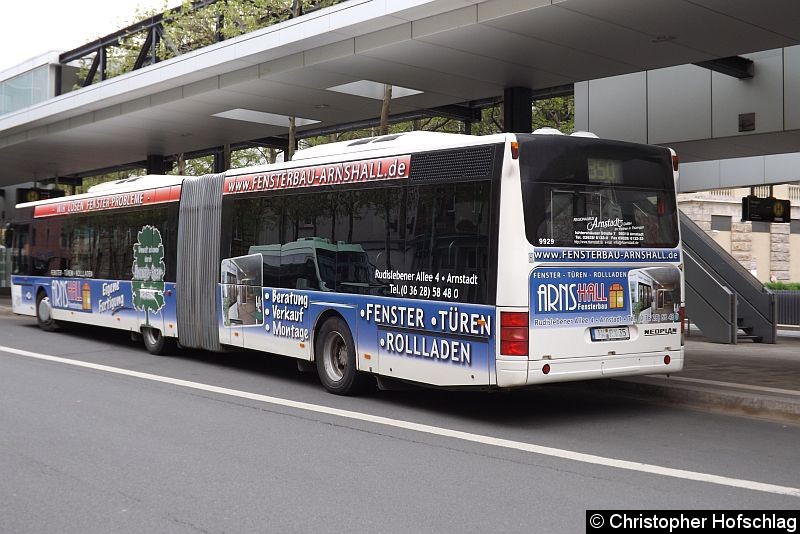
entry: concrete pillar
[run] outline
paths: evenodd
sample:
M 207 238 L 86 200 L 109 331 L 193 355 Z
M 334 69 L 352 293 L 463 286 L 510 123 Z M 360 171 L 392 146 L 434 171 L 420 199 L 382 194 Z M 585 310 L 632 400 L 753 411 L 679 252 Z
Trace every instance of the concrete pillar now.
M 738 222 L 734 220 L 732 223 L 731 246 L 731 255 L 746 269 L 751 271 L 753 257 L 752 254 L 752 226 L 750 222 Z
M 146 166 L 146 170 L 147 174 L 152 174 L 161 175 L 165 174 L 166 170 L 165 159 L 163 155 L 149 154 L 147 157 Z
M 219 148 L 214 152 L 213 157 L 213 173 L 218 174 L 226 171 L 224 148 Z
M 770 279 L 773 275 L 776 281 L 781 281 L 786 282 L 790 281 L 790 225 L 786 223 L 774 223 L 771 225 L 770 244 Z
M 504 89 L 504 132 L 530 133 L 532 124 L 532 89 L 525 87 L 513 87 Z

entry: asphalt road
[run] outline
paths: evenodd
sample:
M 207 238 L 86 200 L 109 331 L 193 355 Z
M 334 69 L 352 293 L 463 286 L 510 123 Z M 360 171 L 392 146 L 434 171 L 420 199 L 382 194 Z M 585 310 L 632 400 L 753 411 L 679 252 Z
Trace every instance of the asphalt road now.
M 752 482 L 800 489 L 800 427 L 696 411 L 620 396 L 575 384 L 498 394 L 425 390 L 373 391 L 356 398 L 336 397 L 323 391 L 315 375 L 298 373 L 292 360 L 251 353 L 216 354 L 189 352 L 170 357 L 151 356 L 121 333 L 82 328 L 49 334 L 36 329 L 33 319 L 0 314 L 0 532 L 352 532 L 583 532 L 586 509 L 712 508 L 717 509 L 798 509 L 800 498 Z M 38 359 L 38 353 L 115 368 L 103 369 Z M 646 469 L 616 467 L 619 460 L 672 469 L 666 476 Z M 158 381 L 154 377 L 192 381 L 196 387 Z M 203 384 L 257 395 L 209 391 Z M 114 369 L 142 372 L 149 376 L 127 376 Z M 10 354 L 5 348 L 28 350 L 32 355 Z M 525 443 L 550 449 L 525 450 Z M 387 418 L 375 422 L 358 414 Z M 734 485 L 709 475 L 731 478 Z M 282 399 L 314 405 L 290 405 Z M 409 428 L 408 422 L 429 427 Z

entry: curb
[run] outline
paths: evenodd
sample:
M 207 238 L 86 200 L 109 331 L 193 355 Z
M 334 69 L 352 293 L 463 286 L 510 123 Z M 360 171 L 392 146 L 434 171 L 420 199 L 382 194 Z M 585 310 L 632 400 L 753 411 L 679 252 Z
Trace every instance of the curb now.
M 800 394 L 795 398 L 788 395 L 761 393 L 725 386 L 690 385 L 676 382 L 667 377 L 644 377 L 611 379 L 606 381 L 598 381 L 598 386 L 607 391 L 612 391 L 635 396 L 640 399 L 666 402 L 696 409 L 761 418 L 773 421 L 800 424 Z

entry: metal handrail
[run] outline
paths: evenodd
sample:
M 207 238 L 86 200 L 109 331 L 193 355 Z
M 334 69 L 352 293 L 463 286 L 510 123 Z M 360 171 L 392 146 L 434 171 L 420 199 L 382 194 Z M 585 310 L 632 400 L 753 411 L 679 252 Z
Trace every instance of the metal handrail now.
M 684 247 L 701 266 L 723 283 L 736 295 L 737 325 L 754 338 L 769 343 L 775 343 L 777 316 L 777 302 L 774 294 L 766 288 L 744 267 L 695 223 L 681 212 L 681 234 Z
M 682 232 L 681 235 L 685 245 L 692 249 L 696 250 L 702 246 L 710 248 L 716 252 L 716 256 L 730 268 L 737 272 L 753 291 L 759 294 L 765 294 L 764 286 L 743 266 L 737 261 L 721 246 L 684 213 L 681 210 L 680 217 L 680 222 L 693 228 L 695 232 Z M 712 270 L 719 273 L 719 269 L 711 265 Z

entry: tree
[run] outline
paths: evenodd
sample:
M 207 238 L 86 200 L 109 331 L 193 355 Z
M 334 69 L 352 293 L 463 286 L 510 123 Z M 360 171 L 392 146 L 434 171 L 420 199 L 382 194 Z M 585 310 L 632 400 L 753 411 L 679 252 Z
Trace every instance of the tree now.
M 221 0 L 197 9 L 190 0 L 185 0 L 180 8 L 166 11 L 162 24 L 163 32 L 156 51 L 158 60 L 164 60 L 210 44 L 299 16 L 306 12 L 336 4 L 343 0 Z M 386 83 L 381 104 L 379 126 L 299 140 L 301 146 L 312 146 L 324 143 L 419 130 L 461 133 L 466 133 L 466 125 L 462 121 L 445 117 L 432 117 L 392 123 L 390 114 L 393 85 Z M 532 102 L 532 130 L 546 126 L 554 127 L 566 133 L 574 131 L 574 97 L 566 96 Z M 145 31 L 121 37 L 119 46 L 108 48 L 107 75 L 111 77 L 131 70 L 146 36 Z M 225 152 L 225 168 L 237 168 L 275 162 L 279 151 L 271 148 L 250 148 L 233 151 L 227 146 Z M 502 101 L 481 110 L 481 120 L 470 124 L 470 132 L 474 135 L 487 135 L 503 131 Z M 187 159 L 183 153 L 175 155 L 176 165 L 167 173 L 195 176 L 214 172 L 214 158 L 210 155 Z M 144 172 L 138 171 L 110 174 L 85 179 L 83 187 Z M 288 161 L 292 158 L 297 133 L 292 116 L 288 121 L 289 151 L 282 156 Z M 152 15 L 156 12 L 137 11 L 137 21 Z M 87 62 L 83 76 L 89 71 Z
M 389 121 L 390 107 L 392 96 L 392 85 L 387 83 L 388 84 L 384 84 L 384 93 L 382 102 L 380 118 L 379 135 L 385 135 L 389 133 Z
M 533 129 L 547 126 L 556 128 L 565 133 L 572 133 L 574 130 L 575 110 L 574 103 L 574 96 L 568 96 L 564 97 L 555 97 L 548 99 L 533 102 Z

